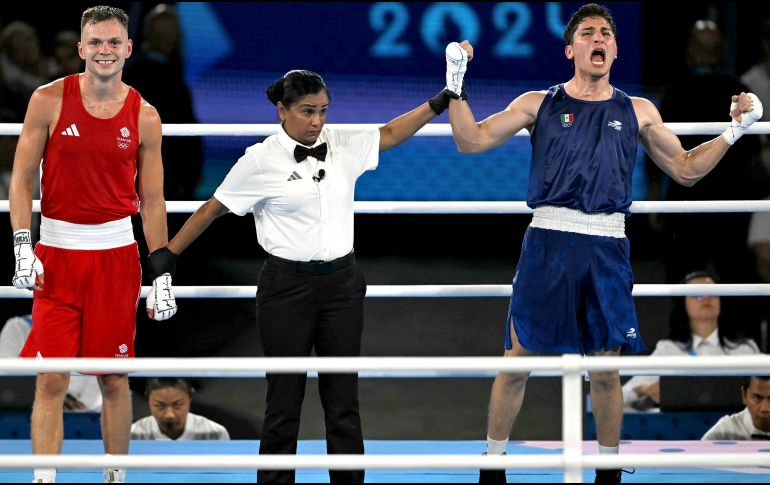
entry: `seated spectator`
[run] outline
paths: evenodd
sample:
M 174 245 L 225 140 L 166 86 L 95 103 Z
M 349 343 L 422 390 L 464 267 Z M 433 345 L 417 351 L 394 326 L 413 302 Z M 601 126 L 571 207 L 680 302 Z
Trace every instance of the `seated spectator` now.
M 64 400 L 64 409 L 69 411 L 84 412 L 100 412 L 102 405 L 102 396 L 95 376 L 79 375 L 71 375 L 67 393 Z M 32 315 L 25 315 L 9 318 L 0 332 L 0 357 L 18 357 L 21 350 L 32 328 Z
M 194 390 L 188 380 L 176 378 L 155 378 L 148 381 L 145 393 L 152 415 L 136 421 L 131 428 L 131 440 L 229 440 L 229 433 L 223 426 L 213 421 L 189 412 Z
M 696 356 L 709 355 L 747 355 L 760 353 L 758 346 L 753 340 L 747 339 L 728 340 L 719 328 L 720 296 L 688 296 L 683 299 L 684 303 L 676 306 L 671 314 L 669 339 L 660 340 L 651 356 L 665 356 L 688 355 Z M 660 380 L 658 376 L 635 376 L 625 383 L 622 389 L 626 410 L 648 410 L 660 408 Z M 687 284 L 714 284 L 717 278 L 707 271 L 698 271 L 686 275 L 683 282 Z
M 746 408 L 740 412 L 723 417 L 703 436 L 702 440 L 770 440 L 770 376 L 747 377 L 745 382 L 741 387 L 742 398 Z

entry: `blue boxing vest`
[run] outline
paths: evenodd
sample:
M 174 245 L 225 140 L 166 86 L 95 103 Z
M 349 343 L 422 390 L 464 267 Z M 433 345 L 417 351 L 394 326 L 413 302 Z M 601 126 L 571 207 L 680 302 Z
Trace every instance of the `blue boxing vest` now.
M 531 140 L 533 150 L 528 189 L 527 205 L 532 208 L 545 205 L 576 209 L 586 213 L 606 213 L 623 212 L 628 214 L 631 203 L 632 174 L 635 162 L 639 130 L 636 116 L 629 96 L 615 88 L 611 99 L 604 101 L 585 101 L 572 98 L 565 92 L 562 84 L 549 89 L 539 109 Z

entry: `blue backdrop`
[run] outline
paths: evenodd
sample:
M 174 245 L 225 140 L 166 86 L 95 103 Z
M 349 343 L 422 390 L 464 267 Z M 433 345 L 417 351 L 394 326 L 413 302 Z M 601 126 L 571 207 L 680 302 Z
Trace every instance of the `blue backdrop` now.
M 328 123 L 383 123 L 421 104 L 444 87 L 444 46 L 452 40 L 470 39 L 476 50 L 466 78 L 469 101 L 478 120 L 503 109 L 511 100 L 527 90 L 542 89 L 571 78 L 572 68 L 564 56 L 563 25 L 581 4 L 572 2 L 527 3 L 413 3 L 391 2 L 365 3 L 229 3 L 179 2 L 178 6 L 183 25 L 186 77 L 191 86 L 199 121 L 211 123 L 271 123 L 277 120 L 275 109 L 264 96 L 266 86 L 290 69 L 312 69 L 323 76 L 333 96 Z M 416 137 L 382 155 L 379 169 L 360 178 L 356 193 L 357 200 L 524 200 L 530 152 L 529 138 L 517 138 L 492 151 L 476 156 L 459 155 L 451 137 Z M 611 8 L 618 27 L 619 59 L 613 68 L 612 83 L 631 94 L 639 94 L 641 53 L 640 41 L 641 5 L 637 3 L 612 3 Z M 198 191 L 199 198 L 208 198 L 244 149 L 257 139 L 224 137 L 206 139 L 206 163 L 203 181 Z M 644 170 L 636 168 L 634 198 L 645 198 Z M 446 114 L 435 122 L 448 123 Z

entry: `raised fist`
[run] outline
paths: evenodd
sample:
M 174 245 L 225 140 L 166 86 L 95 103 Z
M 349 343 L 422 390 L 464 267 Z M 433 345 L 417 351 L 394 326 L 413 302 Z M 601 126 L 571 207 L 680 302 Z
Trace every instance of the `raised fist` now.
M 446 89 L 450 90 L 459 97 L 462 92 L 464 75 L 467 69 L 467 63 L 469 59 L 468 51 L 459 43 L 455 42 L 450 42 L 445 49 L 446 65 Z
M 763 107 L 761 102 L 755 94 L 751 93 L 742 93 L 738 96 L 733 96 L 730 108 L 730 115 L 732 119 L 730 126 L 721 134 L 728 144 L 733 145 L 749 128 L 753 123 L 761 119 L 763 115 Z

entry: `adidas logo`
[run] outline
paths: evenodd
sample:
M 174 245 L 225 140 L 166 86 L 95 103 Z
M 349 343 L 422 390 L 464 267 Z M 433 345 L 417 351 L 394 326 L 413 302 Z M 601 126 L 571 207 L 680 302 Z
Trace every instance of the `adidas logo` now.
M 287 180 L 288 181 L 292 181 L 302 179 L 302 178 L 295 170 Z
M 71 136 L 80 137 L 80 135 L 75 124 L 73 122 L 73 124 L 69 126 L 66 130 L 61 132 L 62 137 L 63 136 Z

